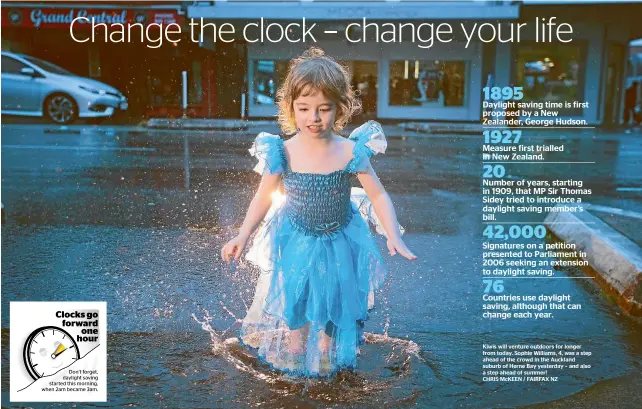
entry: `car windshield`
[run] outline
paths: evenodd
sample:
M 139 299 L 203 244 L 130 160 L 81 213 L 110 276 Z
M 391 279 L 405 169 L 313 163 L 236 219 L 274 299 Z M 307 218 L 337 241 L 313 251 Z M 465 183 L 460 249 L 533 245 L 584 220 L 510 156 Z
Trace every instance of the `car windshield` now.
M 63 75 L 74 75 L 74 74 L 58 66 L 51 63 L 34 57 L 26 56 L 21 56 L 26 60 L 31 63 L 46 71 L 54 74 Z

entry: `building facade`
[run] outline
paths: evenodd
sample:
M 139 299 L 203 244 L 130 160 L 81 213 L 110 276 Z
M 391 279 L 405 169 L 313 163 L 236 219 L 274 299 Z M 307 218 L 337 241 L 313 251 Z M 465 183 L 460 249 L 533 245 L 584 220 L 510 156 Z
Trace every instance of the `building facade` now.
M 458 32 L 450 43 L 441 43 L 436 40 L 427 45 L 428 26 L 418 33 L 418 27 L 430 21 L 447 22 L 454 26 L 474 18 L 483 21 L 508 20 L 517 18 L 519 7 L 511 2 L 467 2 L 467 8 L 456 2 L 315 2 L 255 4 L 249 7 L 247 2 L 223 2 L 212 5 L 200 3 L 187 7 L 188 18 L 221 24 L 228 23 L 233 24 L 238 34 L 249 24 L 263 20 L 266 26 L 270 23 L 277 22 L 284 26 L 291 22 L 301 22 L 303 18 L 316 24 L 315 41 L 306 43 L 282 41 L 275 43 L 236 39 L 245 45 L 244 61 L 229 61 L 230 65 L 246 66 L 246 87 L 234 90 L 240 100 L 245 93 L 246 114 L 252 118 L 273 117 L 276 113 L 275 94 L 287 70 L 289 60 L 299 55 L 312 44 L 321 47 L 329 54 L 342 61 L 351 70 L 353 86 L 360 91 L 365 116 L 386 119 L 433 119 L 455 121 L 476 121 L 480 119 L 481 107 L 481 87 L 475 85 L 485 83 L 489 73 L 482 57 L 494 46 L 477 42 L 466 44 L 466 38 Z M 395 26 L 396 40 L 384 42 L 382 25 L 385 21 Z M 354 42 L 348 41 L 343 34 L 350 23 L 350 35 Z M 403 35 L 415 41 L 403 41 Z
M 576 100 L 589 103 L 586 107 L 563 110 L 561 116 L 584 120 L 593 125 L 616 125 L 621 123 L 628 68 L 628 42 L 642 36 L 642 4 L 599 1 L 413 1 L 322 1 L 253 2 L 229 1 L 157 2 L 127 2 L 48 3 L 2 2 L 2 49 L 32 55 L 50 61 L 79 75 L 95 78 L 114 86 L 126 94 L 130 102 L 130 117 L 177 117 L 182 115 L 182 72 L 187 71 L 188 116 L 207 118 L 274 118 L 276 113 L 275 96 L 290 61 L 311 45 L 317 45 L 349 67 L 354 88 L 359 90 L 363 104 L 364 117 L 385 120 L 459 121 L 479 122 L 482 114 L 482 89 L 486 86 L 523 86 L 525 100 L 538 101 Z M 141 22 L 145 24 L 175 22 L 183 27 L 179 44 L 166 42 L 157 48 L 149 48 L 139 42 L 113 44 L 109 42 L 77 43 L 70 38 L 67 17 L 92 14 L 107 21 Z M 314 41 L 298 42 L 261 40 L 259 25 L 301 23 L 304 17 L 308 25 L 316 24 Z M 535 19 L 554 18 L 558 24 L 567 23 L 573 27 L 572 41 L 567 43 L 536 41 Z M 204 28 L 197 42 L 191 38 L 190 21 L 216 26 L 219 31 L 223 24 L 234 27 L 233 41 L 218 39 L 212 26 Z M 506 35 L 516 24 L 527 24 L 518 41 L 504 42 L 488 38 L 490 25 Z M 450 41 L 428 40 L 428 23 L 434 31 L 443 22 L 454 28 Z M 484 25 L 486 42 L 467 38 L 462 29 L 472 30 Z M 256 24 L 248 37 L 240 35 L 247 24 Z M 394 27 L 393 33 L 383 34 L 387 27 Z M 351 40 L 345 37 L 346 27 Z
M 258 22 L 301 22 L 302 17 L 316 23 L 320 32 L 343 33 L 349 24 L 364 21 L 396 25 L 446 22 L 456 29 L 463 25 L 468 29 L 485 24 L 509 30 L 511 24 L 526 23 L 518 42 L 469 41 L 460 32 L 449 42 L 435 42 L 429 47 L 419 47 L 419 40 L 383 42 L 374 29 L 362 34 L 364 24 L 359 24 L 352 35 L 363 40 L 355 44 L 333 34 L 317 36 L 315 42 L 301 43 L 235 40 L 244 51 L 239 53 L 240 60 L 228 60 L 226 65 L 245 69 L 244 85 L 227 91 L 234 101 L 247 101 L 243 106 L 233 106 L 237 117 L 245 113 L 251 118 L 275 117 L 275 93 L 286 72 L 288 61 L 314 43 L 350 67 L 354 87 L 360 90 L 366 116 L 394 120 L 477 121 L 481 119 L 482 87 L 487 86 L 523 86 L 526 100 L 539 101 L 576 100 L 589 103 L 586 107 L 562 110 L 561 117 L 587 120 L 588 124 L 603 125 L 618 124 L 621 119 L 628 41 L 642 36 L 642 29 L 638 18 L 642 12 L 640 4 L 605 2 L 560 1 L 556 2 L 525 1 L 389 2 L 322 2 L 254 3 L 229 1 L 225 2 L 196 2 L 187 7 L 187 17 L 220 24 L 232 23 L 238 32 L 249 23 Z M 536 38 L 535 23 L 538 18 L 555 19 L 557 24 L 568 23 L 574 29 L 570 43 L 546 43 Z

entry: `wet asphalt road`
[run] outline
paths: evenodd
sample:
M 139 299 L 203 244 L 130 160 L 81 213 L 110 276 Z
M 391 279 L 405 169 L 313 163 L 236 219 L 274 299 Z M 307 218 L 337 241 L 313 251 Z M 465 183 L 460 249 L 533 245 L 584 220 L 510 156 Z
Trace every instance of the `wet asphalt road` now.
M 148 132 L 133 128 L 78 126 L 63 130 L 45 125 L 3 125 L 2 130 L 2 199 L 8 219 L 2 230 L 2 317 L 3 375 L 8 375 L 6 356 L 9 300 L 106 300 L 109 312 L 110 408 L 132 403 L 139 407 L 189 407 L 206 402 L 236 402 L 232 407 L 268 406 L 322 407 L 328 401 L 309 395 L 276 393 L 268 387 L 253 390 L 252 382 L 215 360 L 208 351 L 208 337 L 190 315 L 210 311 L 218 328 L 228 328 L 231 318 L 220 305 L 241 316 L 252 291 L 252 275 L 242 268 L 223 266 L 217 256 L 221 245 L 239 225 L 260 178 L 251 171 L 255 161 L 246 152 L 259 129 L 242 132 Z M 582 312 L 562 314 L 554 321 L 526 322 L 487 322 L 480 318 L 481 211 L 480 188 L 481 162 L 480 137 L 468 135 L 421 135 L 396 130 L 388 133 L 388 153 L 373 159 L 373 165 L 393 199 L 409 245 L 421 258 L 415 263 L 387 256 L 391 275 L 366 330 L 380 333 L 387 318 L 390 323 L 389 335 L 417 341 L 430 365 L 415 362 L 412 376 L 399 388 L 401 395 L 370 396 L 357 392 L 353 401 L 336 400 L 337 407 L 370 407 L 376 401 L 384 407 L 511 407 L 562 398 L 596 383 L 641 369 L 642 341 L 639 328 L 628 321 L 590 284 L 560 279 L 554 291 L 566 291 L 585 306 Z M 642 212 L 642 134 L 549 133 L 526 135 L 533 141 L 563 141 L 567 147 L 566 161 L 595 161 L 595 165 L 507 165 L 509 176 L 540 178 L 582 177 L 593 190 L 592 203 Z M 568 376 L 558 385 L 481 384 L 479 377 L 480 344 L 486 342 L 577 342 L 594 351 L 595 369 Z M 552 293 L 550 281 L 513 284 L 515 293 Z M 8 376 L 3 376 L 2 403 L 8 405 Z M 524 216 L 524 220 L 539 221 L 543 216 Z M 169 393 L 179 397 L 171 403 L 166 400 Z M 163 344 L 165 351 L 148 347 Z M 235 385 L 222 392 L 220 385 Z

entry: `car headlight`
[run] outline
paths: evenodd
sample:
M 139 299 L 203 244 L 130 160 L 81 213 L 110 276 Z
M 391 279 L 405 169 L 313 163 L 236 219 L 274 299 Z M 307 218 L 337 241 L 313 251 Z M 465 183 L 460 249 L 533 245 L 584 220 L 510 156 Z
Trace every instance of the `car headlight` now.
M 93 94 L 99 95 L 103 95 L 107 92 L 104 90 L 100 90 L 85 86 L 81 85 L 78 87 L 84 90 Z

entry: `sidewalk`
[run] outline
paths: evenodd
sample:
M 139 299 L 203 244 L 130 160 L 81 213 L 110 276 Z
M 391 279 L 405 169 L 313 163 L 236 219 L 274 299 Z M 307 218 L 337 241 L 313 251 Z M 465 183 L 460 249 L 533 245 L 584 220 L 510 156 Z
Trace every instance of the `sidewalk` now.
M 587 253 L 586 257 L 591 269 L 586 273 L 595 276 L 595 280 L 605 293 L 614 297 L 618 306 L 625 312 L 634 316 L 642 317 L 642 248 L 642 214 L 615 208 L 585 204 L 583 212 L 550 212 L 544 222 L 550 231 L 563 241 L 576 244 L 577 249 Z
M 186 118 L 153 118 L 148 120 L 146 126 L 150 129 L 190 130 L 246 130 L 249 126 L 250 122 L 245 120 L 223 119 L 208 119 Z
M 142 124 L 145 129 L 163 131 L 199 131 L 203 132 L 216 130 L 235 131 L 245 131 L 249 133 L 256 133 L 263 131 L 277 134 L 282 133 L 276 120 L 220 119 L 178 118 L 174 119 L 162 118 L 153 118 Z M 481 137 L 485 128 L 480 123 L 460 122 L 430 122 L 410 121 L 389 123 L 382 121 L 385 134 L 391 136 L 401 135 L 412 137 L 449 137 L 456 135 L 463 137 Z M 571 128 L 564 130 L 558 128 L 544 129 L 540 128 L 530 129 L 522 128 L 529 132 L 544 136 L 551 133 L 564 133 L 563 138 L 586 137 L 591 137 L 595 139 L 616 139 L 624 137 L 629 138 L 642 137 L 642 128 L 638 127 L 632 130 L 618 129 L 607 129 L 599 127 L 595 128 L 577 129 Z M 353 129 L 357 125 L 350 125 L 346 127 L 346 131 Z
M 277 123 L 273 120 L 240 120 L 183 118 L 170 119 L 164 118 L 153 118 L 147 121 L 147 127 L 151 129 L 172 129 L 195 130 L 245 130 L 253 126 L 269 126 Z M 402 130 L 433 134 L 441 133 L 452 134 L 471 134 L 480 135 L 484 128 L 478 123 L 430 122 L 403 122 L 395 125 Z
M 255 135 L 262 131 L 281 135 L 281 130 L 276 120 L 205 119 L 188 118 L 184 119 L 153 118 L 136 124 L 74 124 L 64 126 L 46 123 L 3 123 L 2 127 L 33 129 L 34 126 L 44 128 L 44 133 L 56 134 L 61 133 L 83 134 L 124 132 L 131 133 L 160 133 L 185 132 L 205 135 L 213 131 L 221 131 L 233 133 L 237 135 Z M 382 126 L 386 135 L 391 139 L 402 138 L 481 138 L 484 130 L 481 124 L 471 123 L 425 122 L 411 122 L 389 123 L 383 121 Z M 628 132 L 624 129 L 604 129 L 600 127 L 587 129 L 525 129 L 525 134 L 533 138 L 548 138 L 552 136 L 562 139 L 586 139 L 601 140 L 642 139 L 642 128 L 636 128 Z M 344 133 L 348 133 L 359 124 L 347 125 Z

